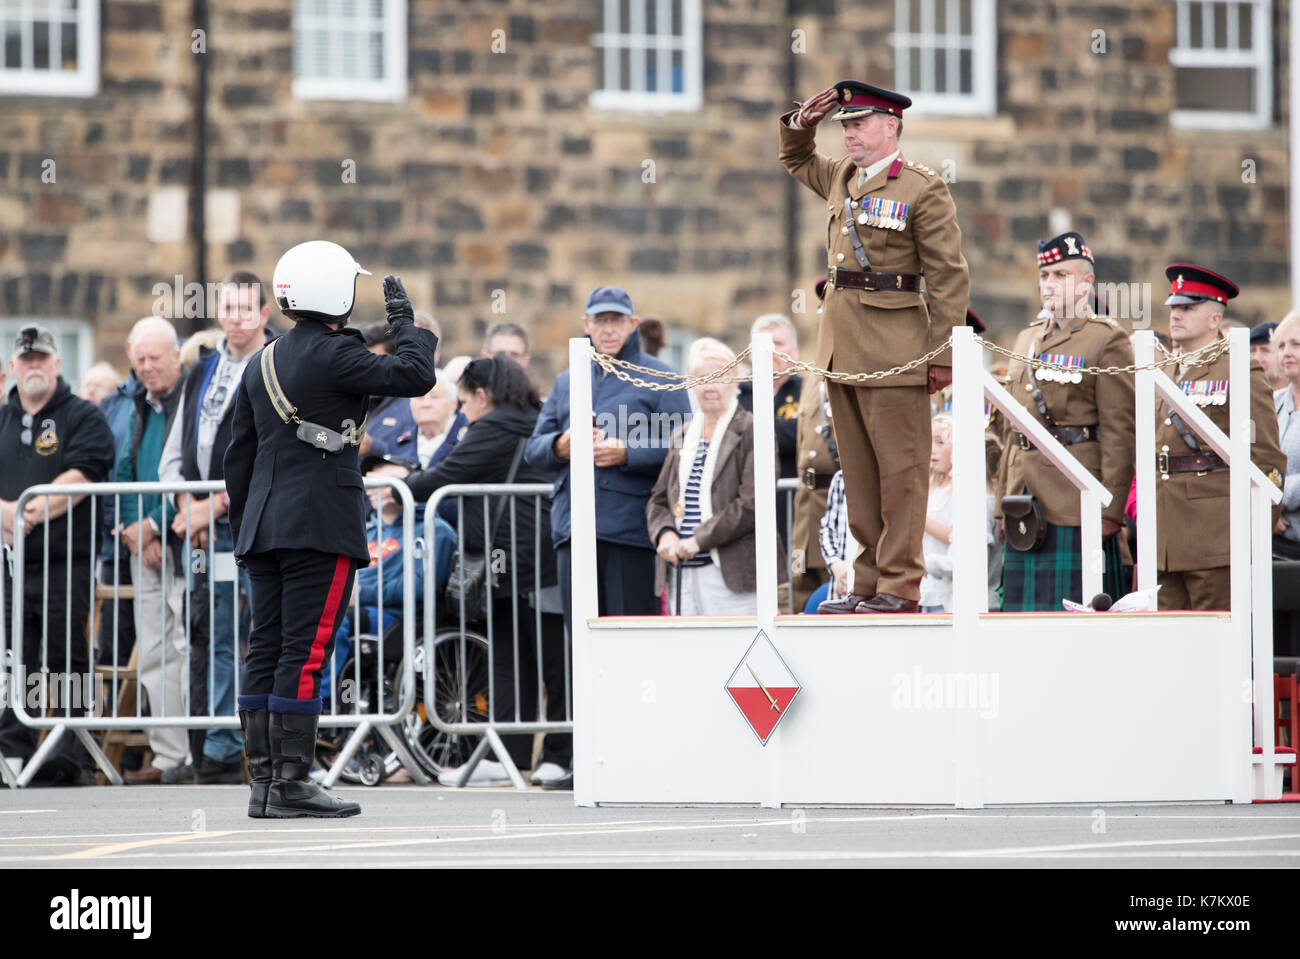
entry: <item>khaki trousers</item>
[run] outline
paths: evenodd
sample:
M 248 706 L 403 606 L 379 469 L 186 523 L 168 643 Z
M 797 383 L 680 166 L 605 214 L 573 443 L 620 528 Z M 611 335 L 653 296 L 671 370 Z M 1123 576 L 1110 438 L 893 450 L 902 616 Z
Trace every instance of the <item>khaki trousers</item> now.
M 828 393 L 833 413 L 833 426 L 844 476 L 849 528 L 861 548 L 854 564 L 854 593 L 869 596 L 879 592 L 914 601 L 919 600 L 919 584 L 924 572 L 922 545 L 928 495 L 931 440 L 929 395 L 926 386 L 863 388 L 828 382 Z
M 1230 609 L 1230 567 L 1225 566 L 1203 570 L 1175 571 L 1158 570 L 1158 583 L 1161 587 L 1157 594 L 1159 610 L 1225 611 Z

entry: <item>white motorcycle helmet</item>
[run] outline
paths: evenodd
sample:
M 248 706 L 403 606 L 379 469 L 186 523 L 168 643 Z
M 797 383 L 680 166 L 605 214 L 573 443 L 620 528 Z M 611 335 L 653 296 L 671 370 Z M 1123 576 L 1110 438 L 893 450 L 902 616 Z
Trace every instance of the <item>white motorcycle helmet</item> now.
M 274 270 L 273 283 L 275 301 L 284 314 L 295 321 L 312 317 L 345 324 L 354 306 L 356 275 L 373 275 L 362 268 L 343 247 L 332 242 L 318 240 L 305 242 L 295 246 L 282 255 Z

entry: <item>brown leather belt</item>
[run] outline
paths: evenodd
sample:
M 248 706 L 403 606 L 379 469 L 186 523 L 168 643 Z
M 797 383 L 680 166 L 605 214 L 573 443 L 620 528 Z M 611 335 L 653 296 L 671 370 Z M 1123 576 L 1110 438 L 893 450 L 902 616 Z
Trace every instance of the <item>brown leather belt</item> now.
M 1049 428 L 1049 432 L 1064 446 L 1095 440 L 1098 438 L 1098 428 L 1096 424 L 1086 426 L 1062 426 Z M 1013 430 L 1013 442 L 1021 448 L 1027 450 L 1033 448 L 1033 444 L 1024 434 Z
M 1172 455 L 1162 452 L 1157 455 L 1157 468 L 1160 473 L 1164 474 L 1192 472 L 1203 473 L 1228 466 L 1215 452 L 1211 452 L 1196 454 Z
M 828 285 L 834 289 L 856 289 L 866 291 L 891 291 L 918 292 L 920 287 L 920 276 L 916 274 L 904 274 L 873 272 L 860 272 L 832 266 L 828 268 Z
M 799 477 L 801 485 L 806 489 L 812 491 L 828 489 L 831 484 L 834 473 L 819 473 L 811 467 L 801 470 Z

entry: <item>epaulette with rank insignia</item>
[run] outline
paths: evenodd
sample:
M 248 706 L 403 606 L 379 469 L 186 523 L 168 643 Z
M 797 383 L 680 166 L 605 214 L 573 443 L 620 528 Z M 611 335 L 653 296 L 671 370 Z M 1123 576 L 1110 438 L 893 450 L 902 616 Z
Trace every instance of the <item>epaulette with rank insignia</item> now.
M 916 161 L 909 160 L 906 165 L 917 172 L 929 176 L 935 176 L 937 172 L 922 164 Z

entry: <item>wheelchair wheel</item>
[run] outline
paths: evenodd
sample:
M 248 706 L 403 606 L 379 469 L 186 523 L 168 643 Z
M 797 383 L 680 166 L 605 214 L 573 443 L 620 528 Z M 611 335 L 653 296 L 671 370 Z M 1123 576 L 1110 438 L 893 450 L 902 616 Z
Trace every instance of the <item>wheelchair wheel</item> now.
M 360 783 L 368 787 L 378 786 L 383 782 L 387 774 L 385 761 L 385 757 L 376 752 L 369 752 L 360 759 L 359 772 Z
M 433 712 L 444 724 L 486 722 L 489 717 L 488 695 L 490 668 L 488 639 L 481 634 L 467 630 L 464 635 L 464 658 L 462 662 L 460 630 L 452 628 L 437 633 L 433 642 L 435 702 L 422 701 L 407 718 L 402 733 L 415 758 L 425 772 L 435 777 L 466 762 L 478 743 L 479 737 L 447 733 L 437 728 L 427 717 Z M 416 673 L 419 682 L 424 683 L 424 645 L 417 648 Z M 465 693 L 464 704 L 461 699 L 462 685 Z

